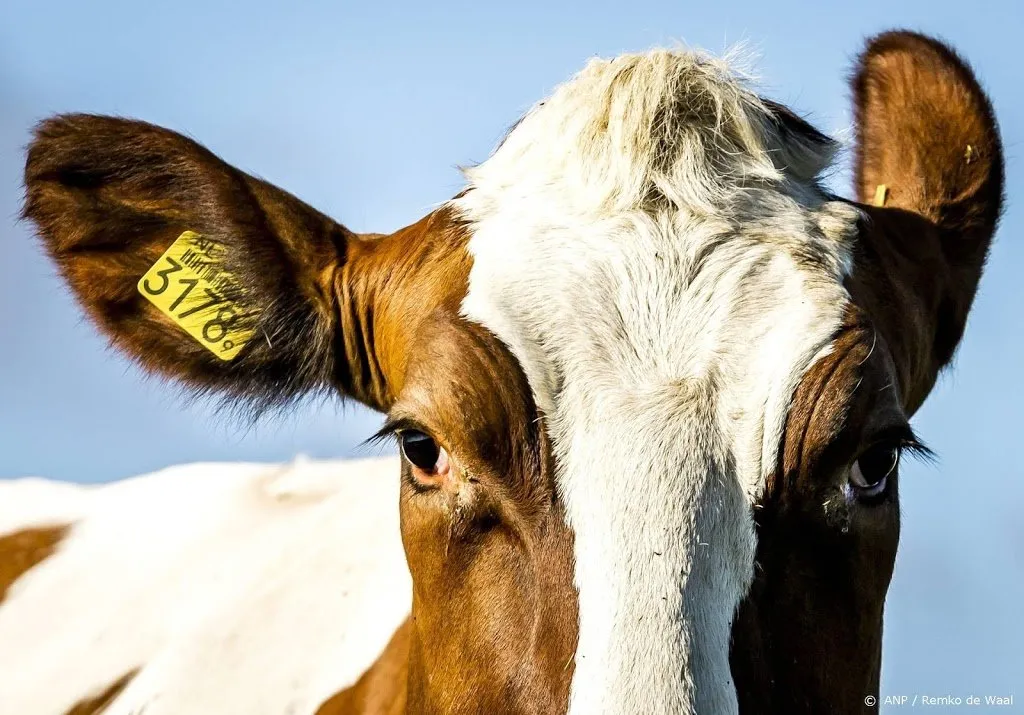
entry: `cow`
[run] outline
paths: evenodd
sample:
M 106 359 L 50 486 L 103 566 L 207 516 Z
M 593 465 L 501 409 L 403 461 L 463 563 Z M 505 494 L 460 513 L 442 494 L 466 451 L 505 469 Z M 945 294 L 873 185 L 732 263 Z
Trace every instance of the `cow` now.
M 466 188 L 418 222 L 389 235 L 355 233 L 273 185 L 235 169 L 189 138 L 140 121 L 78 113 L 41 121 L 27 152 L 24 213 L 84 311 L 115 346 L 152 373 L 258 411 L 318 391 L 343 395 L 387 415 L 378 439 L 395 441 L 400 457 L 340 463 L 189 465 L 97 488 L 30 480 L 4 485 L 0 502 L 0 709 L 4 714 L 361 713 L 862 713 L 879 693 L 883 611 L 899 536 L 898 472 L 901 454 L 926 451 L 908 423 L 957 349 L 1002 208 L 1003 154 L 992 107 L 969 66 L 948 45 L 914 32 L 890 31 L 869 39 L 853 67 L 854 201 L 832 195 L 820 183 L 838 145 L 787 107 L 760 96 L 726 60 L 679 47 L 594 61 L 524 115 L 485 162 L 466 170 Z

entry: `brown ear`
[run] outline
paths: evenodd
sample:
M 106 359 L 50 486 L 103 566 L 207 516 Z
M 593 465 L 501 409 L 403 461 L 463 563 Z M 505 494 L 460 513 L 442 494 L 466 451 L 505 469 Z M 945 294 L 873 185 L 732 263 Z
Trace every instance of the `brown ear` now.
M 893 348 L 903 381 L 904 403 L 912 412 L 927 395 L 939 369 L 949 362 L 961 337 L 1002 206 L 1004 156 L 992 108 L 970 68 L 951 48 L 927 36 L 898 30 L 871 38 L 859 59 L 852 82 L 857 130 L 855 180 L 858 199 L 867 204 L 871 220 L 862 236 L 862 251 L 857 260 L 855 280 L 876 322 Z
M 26 200 L 23 215 L 33 221 L 50 254 L 86 311 L 118 347 L 138 359 L 147 369 L 175 377 L 199 391 L 220 391 L 258 406 L 285 401 L 302 393 L 336 384 L 374 407 L 380 407 L 373 391 L 354 383 L 353 373 L 364 368 L 345 359 L 348 353 L 367 356 L 359 329 L 344 337 L 338 325 L 362 310 L 349 305 L 339 310 L 339 298 L 352 292 L 337 285 L 350 254 L 365 253 L 367 242 L 287 193 L 230 166 L 193 141 L 168 130 L 137 121 L 89 115 L 63 115 L 41 122 L 30 145 L 25 172 Z M 223 301 L 200 313 L 194 338 L 143 295 L 143 276 L 157 264 L 164 265 L 164 275 L 150 275 L 147 290 L 193 291 L 174 308 L 179 313 L 218 297 Z M 164 253 L 185 231 L 196 234 L 203 250 L 187 254 L 185 269 L 159 263 Z M 193 276 L 168 288 L 165 280 Z

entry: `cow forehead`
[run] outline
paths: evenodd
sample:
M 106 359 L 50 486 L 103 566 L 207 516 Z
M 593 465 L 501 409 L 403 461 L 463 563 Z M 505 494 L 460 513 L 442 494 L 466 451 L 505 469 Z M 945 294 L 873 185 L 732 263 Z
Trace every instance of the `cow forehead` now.
M 466 172 L 471 186 L 451 204 L 471 232 L 467 250 L 474 257 L 462 312 L 499 335 L 522 364 L 538 406 L 548 416 L 557 415 L 560 396 L 576 382 L 599 394 L 605 386 L 640 393 L 665 385 L 669 398 L 680 385 L 714 384 L 718 394 L 742 401 L 750 391 L 769 390 L 764 411 L 778 437 L 788 402 L 803 371 L 825 351 L 840 326 L 849 297 L 843 284 L 852 269 L 851 251 L 861 212 L 847 203 L 828 200 L 815 181 L 832 159 L 834 143 L 808 126 L 787 124 L 788 110 L 760 99 L 724 61 L 691 51 L 659 51 L 596 61 L 534 108 L 516 125 L 490 160 Z M 773 466 L 777 441 L 767 440 L 766 467 Z
M 495 333 L 519 360 L 550 432 L 558 486 L 575 539 L 580 628 L 572 700 L 572 712 L 697 706 L 697 711 L 728 710 L 728 643 L 732 612 L 749 585 L 755 539 L 749 508 L 774 466 L 790 399 L 805 369 L 828 350 L 849 299 L 843 284 L 860 212 L 846 204 L 827 200 L 814 181 L 834 153 L 831 142 L 762 101 L 723 62 L 687 51 L 657 51 L 593 63 L 526 115 L 487 162 L 467 172 L 471 187 L 452 204 L 468 224 L 473 264 L 462 312 Z M 709 546 L 708 559 L 695 551 Z

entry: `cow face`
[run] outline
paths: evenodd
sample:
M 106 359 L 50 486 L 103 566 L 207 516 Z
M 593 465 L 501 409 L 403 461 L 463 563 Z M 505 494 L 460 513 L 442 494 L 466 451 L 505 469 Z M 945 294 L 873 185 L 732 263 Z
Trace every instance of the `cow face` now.
M 898 467 L 901 451 L 921 449 L 908 423 L 959 340 L 999 210 L 1003 161 L 990 106 L 966 66 L 945 46 L 916 35 L 895 32 L 875 39 L 862 56 L 854 84 L 858 117 L 857 193 L 862 205 L 830 196 L 817 185 L 834 152 L 833 143 L 786 109 L 757 96 L 720 61 L 689 51 L 659 51 L 595 62 L 522 118 L 488 162 L 468 171 L 466 191 L 421 221 L 389 236 L 358 236 L 278 189 L 232 168 L 184 136 L 138 122 L 79 114 L 42 122 L 28 154 L 26 211 L 82 305 L 114 343 L 149 368 L 203 391 L 219 391 L 263 406 L 316 390 L 334 389 L 383 411 L 402 452 L 401 530 L 414 586 L 411 616 L 369 682 L 390 679 L 395 705 L 417 712 L 857 712 L 878 685 L 882 608 L 898 540 Z M 211 264 L 224 294 L 197 323 L 183 323 L 192 303 L 163 296 L 164 281 L 206 288 Z M 202 260 L 166 250 L 184 240 L 204 247 Z

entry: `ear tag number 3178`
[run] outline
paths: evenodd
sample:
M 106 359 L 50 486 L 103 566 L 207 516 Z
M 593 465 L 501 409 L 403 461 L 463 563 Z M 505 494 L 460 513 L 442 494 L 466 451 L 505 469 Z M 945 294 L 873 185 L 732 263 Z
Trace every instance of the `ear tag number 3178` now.
M 246 310 L 231 298 L 239 294 L 236 282 L 231 274 L 221 270 L 218 255 L 222 247 L 192 231 L 183 232 L 137 284 L 139 292 L 175 323 L 219 358 L 226 361 L 232 360 L 252 337 L 254 330 L 238 325 Z

